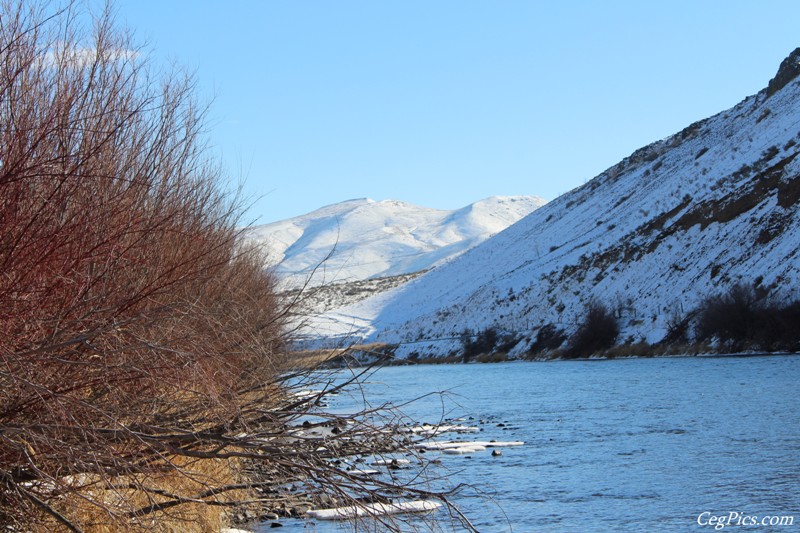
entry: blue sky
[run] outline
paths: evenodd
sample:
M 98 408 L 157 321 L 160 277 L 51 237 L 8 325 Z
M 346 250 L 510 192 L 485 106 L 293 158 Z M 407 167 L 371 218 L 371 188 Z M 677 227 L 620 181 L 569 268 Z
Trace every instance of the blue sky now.
M 488 196 L 529 194 L 551 199 L 587 181 L 638 148 L 730 106 L 762 88 L 775 73 L 781 60 L 800 44 L 800 1 L 567 2 L 442 0 L 366 1 L 262 1 L 116 0 L 117 20 L 131 29 L 157 62 L 175 61 L 195 72 L 202 97 L 212 98 L 209 135 L 232 180 L 244 179 L 246 194 L 255 200 L 244 221 L 262 223 L 299 215 L 349 198 L 397 199 L 429 207 L 454 209 Z

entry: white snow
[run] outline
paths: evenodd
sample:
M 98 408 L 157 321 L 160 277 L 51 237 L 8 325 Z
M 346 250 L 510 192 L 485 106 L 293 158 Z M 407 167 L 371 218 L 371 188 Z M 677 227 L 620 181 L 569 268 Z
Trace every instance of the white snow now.
M 452 425 L 444 424 L 438 425 L 422 424 L 424 425 L 405 428 L 400 429 L 401 432 L 408 432 L 425 436 L 430 436 L 450 432 L 467 433 L 480 432 L 479 428 L 474 426 L 456 425 Z
M 380 473 L 378 470 L 372 469 L 352 469 L 347 471 L 348 474 L 359 476 L 367 476 L 376 475 Z
M 372 462 L 372 465 L 377 466 L 399 466 L 408 465 L 412 462 L 408 459 L 396 458 L 394 459 L 378 459 Z
M 393 503 L 379 503 L 365 504 L 361 506 L 349 506 L 327 509 L 310 510 L 306 513 L 309 517 L 321 520 L 339 520 L 365 516 L 375 516 L 408 513 L 421 513 L 433 511 L 441 507 L 441 503 L 428 500 L 417 500 L 415 501 Z
M 441 450 L 444 454 L 457 455 L 462 455 L 484 451 L 487 449 L 483 446 L 462 446 L 458 447 L 448 448 L 444 448 Z
M 308 214 L 279 222 L 247 228 L 242 235 L 243 243 L 257 245 L 263 250 L 266 264 L 272 267 L 288 288 L 300 287 L 309 281 L 311 286 L 417 272 L 443 263 L 506 228 L 545 203 L 541 198 L 529 196 L 498 197 L 485 199 L 455 211 L 431 209 L 393 200 L 377 201 L 366 199 L 351 200 L 327 206 Z
M 423 442 L 416 445 L 417 448 L 428 450 L 438 450 L 459 449 L 468 448 L 466 449 L 497 447 L 502 447 L 521 446 L 525 443 L 521 441 L 474 441 L 470 442 L 460 441 L 433 441 L 431 442 Z

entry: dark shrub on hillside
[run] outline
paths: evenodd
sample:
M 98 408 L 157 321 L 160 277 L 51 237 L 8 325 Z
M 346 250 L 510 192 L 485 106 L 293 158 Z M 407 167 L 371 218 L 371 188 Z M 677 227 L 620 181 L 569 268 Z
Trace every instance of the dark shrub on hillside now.
M 572 358 L 585 357 L 613 346 L 620 332 L 619 324 L 613 310 L 608 308 L 600 302 L 592 301 L 587 305 L 584 319 L 569 342 L 566 351 L 566 358 Z
M 465 360 L 481 354 L 493 353 L 498 340 L 498 334 L 495 328 L 489 327 L 474 335 L 470 330 L 466 330 L 462 333 L 461 340 L 463 348 L 463 353 Z
M 690 326 L 694 313 L 684 314 L 675 308 L 671 313 L 667 319 L 667 333 L 659 344 L 685 344 L 689 341 Z
M 752 288 L 741 285 L 734 285 L 728 293 L 714 296 L 706 299 L 700 306 L 697 321 L 695 328 L 696 340 L 701 341 L 715 339 L 719 340 L 721 344 L 730 349 L 737 350 L 743 349 L 749 340 L 754 339 L 759 306 L 755 292 Z
M 717 340 L 721 348 L 732 351 L 753 350 L 775 351 L 800 349 L 800 301 L 794 301 L 787 304 L 777 302 L 752 287 L 741 285 L 735 285 L 727 293 L 710 297 L 700 304 L 695 330 L 696 340 L 701 341 Z
M 506 354 L 512 350 L 520 341 L 520 337 L 513 333 L 504 333 L 499 339 L 495 347 L 497 352 Z
M 563 344 L 566 339 L 566 336 L 563 330 L 558 328 L 552 324 L 546 324 L 538 330 L 535 341 L 531 346 L 529 350 L 530 355 L 558 349 Z
M 782 305 L 768 302 L 759 307 L 753 344 L 754 348 L 766 351 L 800 351 L 800 301 L 795 301 L 788 304 Z
M 754 323 L 757 318 L 759 306 L 755 292 L 752 288 L 742 285 L 734 285 L 727 294 L 722 294 L 706 298 L 700 306 L 695 327 L 695 336 L 698 341 L 717 339 L 724 347 L 735 350 L 740 350 L 744 348 L 748 339 L 752 339 L 754 335 Z

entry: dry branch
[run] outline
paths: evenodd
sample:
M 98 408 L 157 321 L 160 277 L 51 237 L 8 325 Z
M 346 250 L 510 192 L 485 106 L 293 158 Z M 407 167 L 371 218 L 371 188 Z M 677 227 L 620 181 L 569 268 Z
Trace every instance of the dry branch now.
M 0 526 L 29 531 L 169 530 L 177 522 L 183 530 L 211 530 L 222 525 L 222 516 L 207 509 L 256 504 L 275 507 L 288 500 L 287 484 L 302 483 L 318 502 L 335 498 L 347 503 L 386 497 L 387 493 L 447 498 L 410 484 L 367 481 L 339 467 L 343 458 L 403 449 L 405 445 L 392 424 L 375 426 L 376 411 L 366 410 L 346 420 L 315 411 L 313 400 L 292 395 L 297 378 L 284 351 L 291 308 L 276 297 L 274 279 L 264 271 L 256 254 L 237 243 L 240 202 L 223 189 L 219 165 L 207 156 L 202 106 L 195 100 L 192 77 L 178 71 L 158 76 L 130 37 L 115 26 L 108 10 L 93 20 L 89 32 L 77 2 L 59 7 L 49 3 L 5 0 L 0 7 Z M 344 430 L 321 439 L 298 435 L 289 425 L 312 413 Z

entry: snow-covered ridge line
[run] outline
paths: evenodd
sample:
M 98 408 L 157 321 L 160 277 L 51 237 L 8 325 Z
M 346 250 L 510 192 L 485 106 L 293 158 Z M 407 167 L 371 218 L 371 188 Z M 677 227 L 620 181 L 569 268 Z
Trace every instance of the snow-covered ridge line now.
M 454 211 L 431 209 L 393 200 L 377 201 L 366 199 L 357 199 L 327 206 L 308 214 L 282 221 L 246 229 L 243 234 L 243 243 L 263 245 L 266 262 L 290 289 L 304 285 L 311 275 L 311 286 L 415 273 L 439 265 L 508 227 L 545 203 L 541 198 L 529 196 L 490 197 Z
M 776 85 L 747 98 L 733 108 L 693 124 L 678 133 L 639 150 L 584 185 L 556 199 L 509 228 L 453 260 L 388 293 L 330 313 L 324 331 L 335 333 L 337 322 L 359 332 L 365 341 L 399 345 L 397 356 L 449 355 L 462 349 L 457 337 L 466 327 L 478 332 L 489 327 L 519 340 L 511 355 L 525 352 L 545 325 L 574 333 L 590 301 L 597 300 L 616 310 L 622 327 L 619 342 L 659 342 L 666 337 L 673 319 L 687 316 L 703 298 L 728 289 L 736 284 L 756 285 L 778 298 L 791 298 L 800 281 L 800 83 L 797 77 L 800 52 L 796 50 Z

